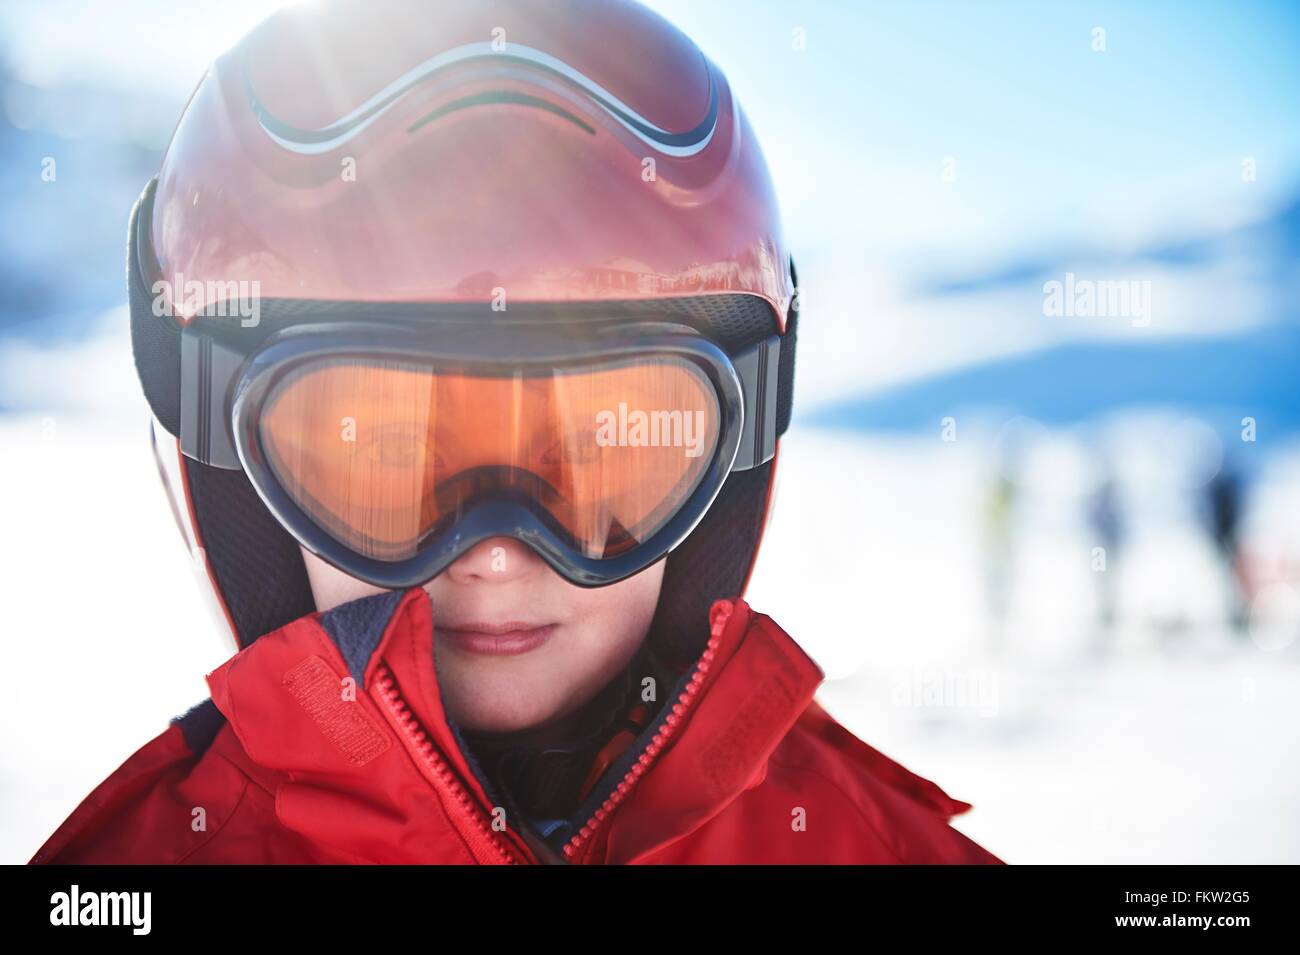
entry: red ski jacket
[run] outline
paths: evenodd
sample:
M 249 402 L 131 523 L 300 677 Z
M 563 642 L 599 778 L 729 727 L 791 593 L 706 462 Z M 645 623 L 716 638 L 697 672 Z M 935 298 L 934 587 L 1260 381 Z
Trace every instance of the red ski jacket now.
M 711 640 L 645 740 L 639 740 L 609 771 L 618 782 L 562 845 L 501 818 L 470 765 L 444 712 L 433 666 L 433 625 L 428 597 L 417 587 L 402 595 L 369 644 L 336 643 L 316 613 L 258 639 L 206 677 L 212 697 L 140 749 L 91 793 L 33 857 L 32 863 L 569 863 L 584 864 L 783 863 L 997 863 L 1001 861 L 947 824 L 949 818 L 970 808 L 855 738 L 811 699 L 824 674 L 785 632 L 742 600 L 716 602 L 711 611 Z

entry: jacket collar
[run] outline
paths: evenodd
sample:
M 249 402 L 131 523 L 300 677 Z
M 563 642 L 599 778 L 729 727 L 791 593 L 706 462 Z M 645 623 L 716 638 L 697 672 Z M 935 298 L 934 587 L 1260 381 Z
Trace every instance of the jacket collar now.
M 277 815 L 285 826 L 365 861 L 632 861 L 692 831 L 764 777 L 767 758 L 809 703 L 824 674 L 768 617 L 753 613 L 743 600 L 715 602 L 710 613 L 711 637 L 677 700 L 668 700 L 646 741 L 637 740 L 630 770 L 560 857 L 533 835 L 508 824 L 502 832 L 492 827 L 494 807 L 444 707 L 435 665 L 432 608 L 422 588 L 356 600 L 327 614 L 313 613 L 262 637 L 207 676 L 213 696 L 264 783 L 275 790 Z M 431 797 L 444 812 L 429 812 Z

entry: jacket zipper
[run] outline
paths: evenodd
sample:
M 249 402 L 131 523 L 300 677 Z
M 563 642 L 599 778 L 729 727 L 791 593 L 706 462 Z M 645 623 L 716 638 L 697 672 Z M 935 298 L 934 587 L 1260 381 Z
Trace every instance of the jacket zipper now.
M 375 685 L 380 699 L 394 723 L 405 737 L 424 776 L 442 793 L 459 804 L 474 823 L 476 831 L 467 831 L 460 826 L 462 836 L 472 840 L 477 847 L 489 848 L 507 864 L 518 864 L 519 860 L 512 846 L 495 831 L 474 798 L 464 787 L 453 770 L 441 756 L 436 746 L 399 693 L 394 677 L 388 667 L 381 663 L 377 668 Z
M 626 799 L 639 779 L 643 776 L 677 731 L 691 707 L 695 703 L 721 642 L 721 635 L 732 614 L 728 613 L 715 623 L 705 649 L 699 658 L 689 683 L 679 695 L 663 722 L 662 728 L 656 732 L 640 756 L 603 803 L 563 847 L 562 855 L 571 862 L 582 862 L 578 855 L 586 846 L 589 850 L 593 837 L 618 806 Z

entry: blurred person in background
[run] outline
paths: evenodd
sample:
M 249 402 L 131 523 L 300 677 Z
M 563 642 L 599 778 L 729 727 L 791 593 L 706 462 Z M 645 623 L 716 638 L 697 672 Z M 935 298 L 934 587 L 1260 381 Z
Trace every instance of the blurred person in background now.
M 1086 502 L 1087 522 L 1092 534 L 1093 546 L 1102 548 L 1100 553 L 1093 552 L 1092 563 L 1093 580 L 1096 599 L 1096 626 L 1094 646 L 1097 652 L 1104 653 L 1112 646 L 1117 610 L 1117 574 L 1120 568 L 1121 549 L 1124 538 L 1123 516 L 1115 475 L 1109 465 L 1103 465 L 1100 478 Z
M 1241 547 L 1240 532 L 1245 502 L 1244 479 L 1230 462 L 1226 461 L 1205 486 L 1203 509 L 1207 529 L 1219 561 L 1225 595 L 1226 618 L 1233 630 L 1240 635 L 1245 634 L 1249 616 L 1250 588 L 1246 563 Z
M 1015 476 L 1017 457 L 1008 454 L 985 487 L 981 503 L 982 558 L 980 562 L 983 568 L 987 611 L 990 623 L 988 640 L 990 652 L 995 656 L 1002 653 L 1016 576 L 1017 522 L 1017 504 L 1020 491 Z

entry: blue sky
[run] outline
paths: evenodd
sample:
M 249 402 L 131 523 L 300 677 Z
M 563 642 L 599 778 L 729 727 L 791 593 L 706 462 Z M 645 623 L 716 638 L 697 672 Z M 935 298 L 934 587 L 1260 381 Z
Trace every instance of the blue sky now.
M 760 0 L 743 4 L 656 0 L 651 4 L 684 29 L 725 69 L 757 129 L 782 188 L 791 240 L 812 243 L 856 229 L 864 248 L 922 255 L 999 255 L 1048 242 L 1139 243 L 1154 234 L 1219 227 L 1264 212 L 1300 186 L 1300 5 L 1284 3 L 1198 3 L 860 2 Z M 1247 186 L 1241 182 L 1241 160 L 1255 157 L 1259 180 Z M 944 183 L 939 173 L 945 157 L 955 158 L 956 182 Z M 806 52 L 792 51 L 793 28 L 806 29 Z M 1094 27 L 1105 28 L 1106 52 L 1091 50 Z

